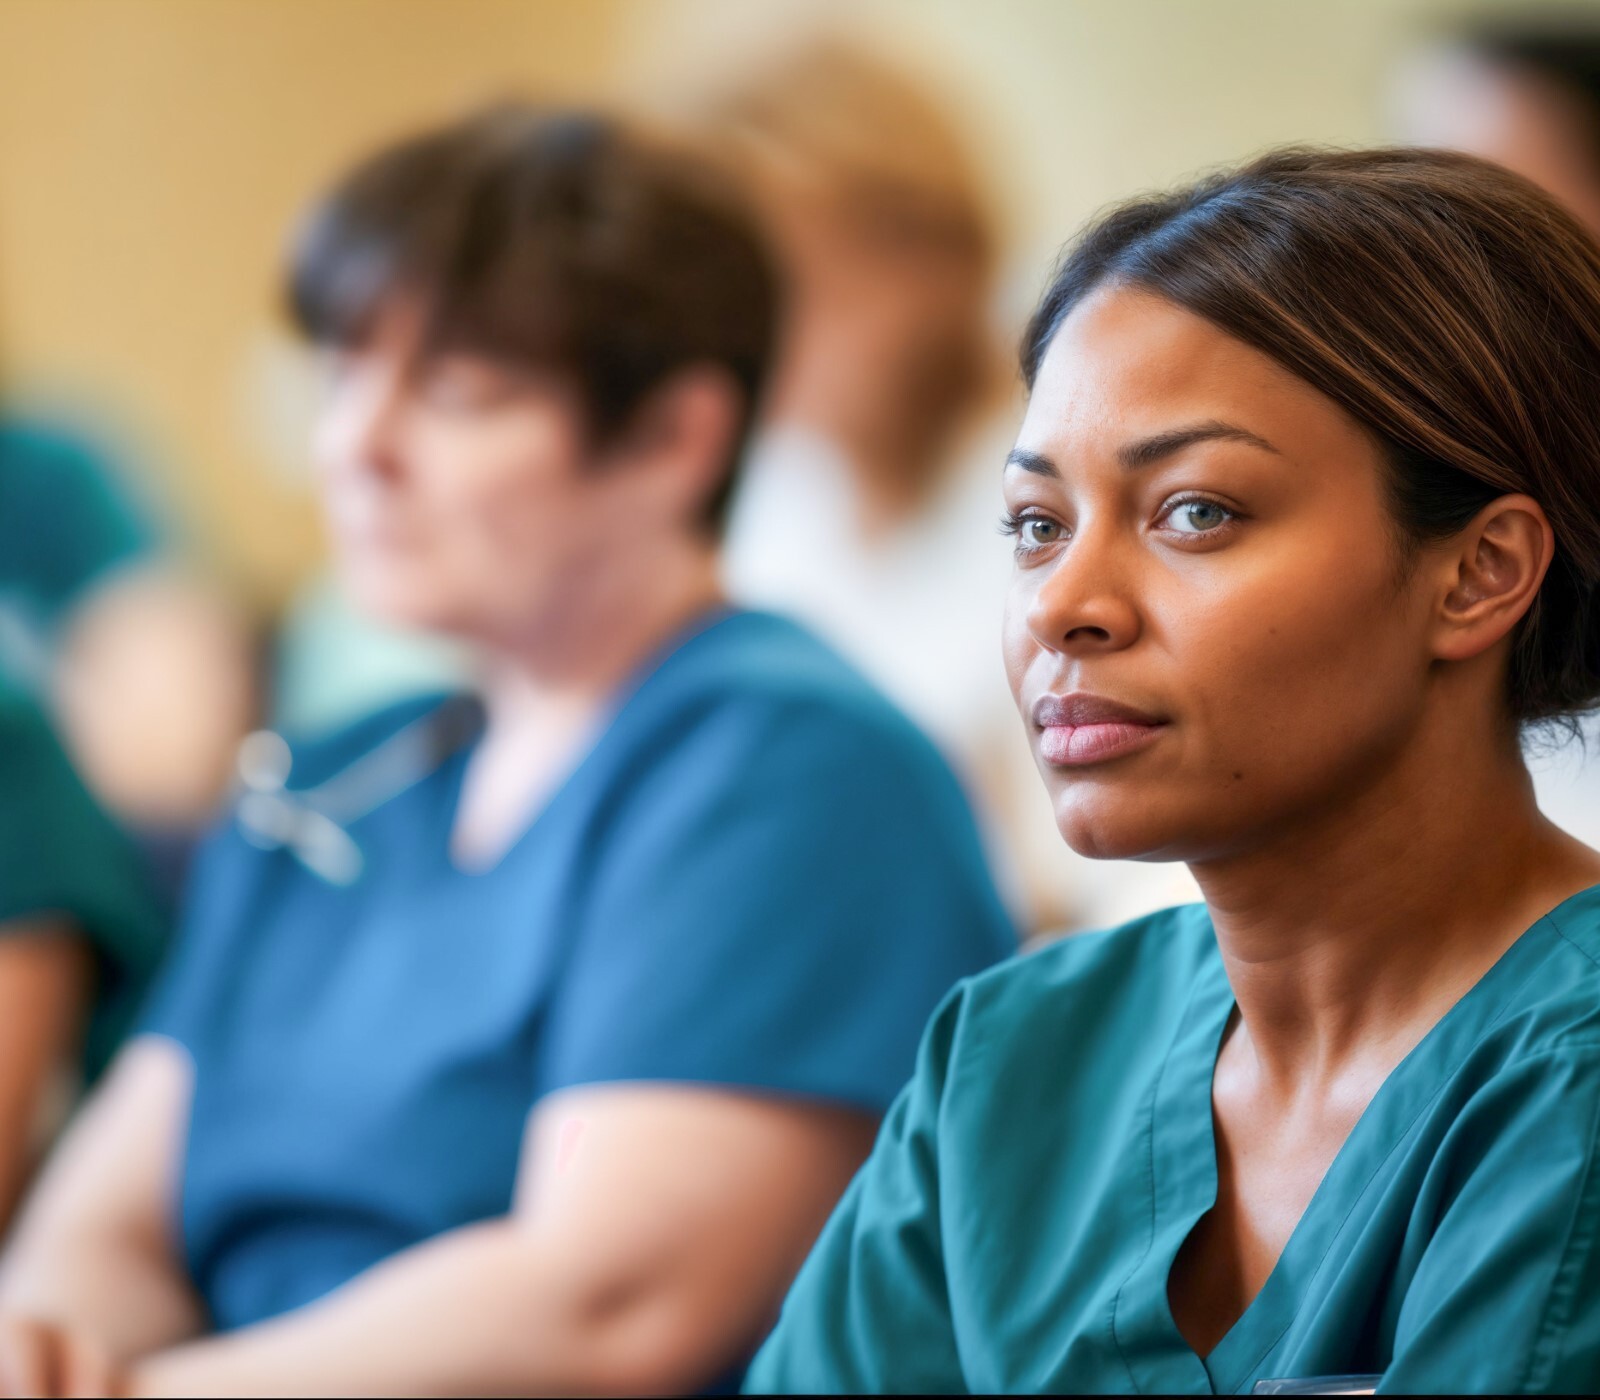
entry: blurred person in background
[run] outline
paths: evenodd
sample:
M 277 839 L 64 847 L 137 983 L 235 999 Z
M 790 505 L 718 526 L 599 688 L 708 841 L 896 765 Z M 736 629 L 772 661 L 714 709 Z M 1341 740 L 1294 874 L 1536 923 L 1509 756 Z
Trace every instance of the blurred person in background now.
M 10 1393 L 490 1393 L 688 1391 L 737 1372 L 911 1067 L 919 1028 L 951 983 L 1006 954 L 1013 940 L 959 786 L 932 746 L 850 667 L 796 624 L 725 603 L 716 558 L 723 513 L 763 380 L 777 314 L 776 285 L 756 230 L 701 165 L 596 118 L 507 107 L 410 139 L 362 163 L 316 208 L 297 247 L 290 297 L 299 323 L 331 361 L 317 448 L 340 565 L 353 595 L 379 615 L 472 641 L 481 656 L 481 695 L 407 704 L 309 747 L 259 735 L 245 750 L 250 791 L 201 859 L 180 941 L 148 1018 L 47 1169 L 0 1271 L 0 1378 Z
M 789 285 L 789 304 L 774 386 L 731 516 L 725 572 L 734 597 L 787 611 L 808 622 L 871 676 L 942 744 L 986 815 L 990 845 L 1012 897 L 1034 929 L 1112 921 L 1193 896 L 1183 870 L 1121 863 L 1097 870 L 1063 849 L 1055 837 L 995 654 L 994 635 L 1008 564 L 1001 541 L 979 524 L 998 510 L 997 466 L 1010 440 L 1006 374 L 990 321 L 999 243 L 992 204 L 956 131 L 936 100 L 892 66 L 841 40 L 819 39 L 752 73 L 707 103 L 708 142 L 750 186 L 772 235 Z
M 0 1002 L 0 1240 L 42 1148 L 83 1085 L 96 1079 L 127 1030 L 165 944 L 168 921 L 134 848 L 82 785 L 37 700 L 4 664 L 0 664 Z
M 255 701 L 251 636 L 239 611 L 193 570 L 183 565 L 150 511 L 128 488 L 117 465 L 84 435 L 16 411 L 0 420 L 0 663 L 49 709 L 79 770 L 100 800 L 138 839 L 164 885 L 174 888 L 197 831 L 211 819 L 226 788 L 236 744 L 253 722 Z
M 1409 141 L 1461 150 L 1493 161 L 1541 185 L 1600 236 L 1600 14 L 1593 9 L 1534 7 L 1510 10 L 1459 28 L 1420 50 L 1398 69 L 1393 96 L 1399 135 Z M 1541 807 L 1558 823 L 1592 845 L 1600 845 L 1600 766 L 1590 761 L 1600 730 L 1590 721 L 1580 741 L 1561 735 L 1540 742 L 1530 756 Z

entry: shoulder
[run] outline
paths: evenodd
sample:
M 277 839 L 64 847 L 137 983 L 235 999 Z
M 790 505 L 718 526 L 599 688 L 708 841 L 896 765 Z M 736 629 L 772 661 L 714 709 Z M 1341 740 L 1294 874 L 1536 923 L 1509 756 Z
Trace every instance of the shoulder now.
M 1014 1061 L 1023 1065 L 1091 1063 L 1097 1058 L 1085 1049 L 1100 1045 L 1124 1047 L 1132 1057 L 1164 1054 L 1189 1004 L 1199 978 L 1219 973 L 1220 960 L 1205 906 L 1195 903 L 1158 912 L 1109 930 L 1070 935 L 1018 955 L 960 984 L 945 1008 L 953 1069 L 970 1069 L 981 1061 L 983 1074 L 1002 1072 Z
M 649 703 L 636 707 L 652 727 L 670 726 L 681 733 L 696 717 L 715 721 L 707 728 L 736 729 L 741 716 L 752 729 L 779 725 L 786 738 L 775 758 L 788 751 L 825 763 L 830 756 L 849 755 L 880 771 L 886 764 L 941 778 L 948 776 L 946 762 L 923 732 L 838 653 L 801 624 L 773 613 L 744 610 L 728 613 L 681 644 L 639 688 Z
M 441 693 L 405 699 L 335 729 L 304 734 L 293 730 L 252 734 L 242 741 L 238 753 L 238 780 L 231 799 L 201 845 L 186 904 L 192 910 L 198 889 L 229 889 L 244 868 L 261 868 L 273 862 L 285 839 L 279 789 L 294 803 L 321 813 L 343 827 L 432 773 L 449 752 L 467 739 L 481 712 L 477 702 L 465 694 Z
M 1520 948 L 1506 956 L 1521 958 L 1521 971 L 1472 1057 L 1474 1069 L 1483 1069 L 1486 1061 L 1509 1064 L 1528 1058 L 1567 1053 L 1600 1060 L 1600 889 L 1600 885 L 1569 898 L 1539 921 L 1523 938 L 1532 943 L 1525 956 Z
M 10 485 L 49 486 L 57 490 L 64 486 L 88 490 L 110 491 L 114 472 L 111 453 L 89 435 L 42 418 L 30 416 L 0 419 L 0 462 Z
M 55 457 L 70 457 L 77 460 L 93 455 L 78 436 L 49 422 L 29 416 L 0 418 L 0 455 L 9 461 L 45 461 Z
M 4 512 L 32 522 L 36 541 L 46 544 L 60 566 L 63 553 L 70 562 L 65 567 L 84 568 L 86 551 L 89 564 L 104 563 L 155 545 L 160 537 L 145 490 L 134 488 L 121 460 L 94 438 L 73 429 L 30 418 L 0 420 L 0 497 Z
M 6 781 L 0 784 L 0 808 L 37 816 L 47 802 L 53 807 L 63 799 L 88 803 L 88 798 L 50 720 L 37 698 L 19 683 L 9 679 L 0 670 L 0 768 L 6 773 Z
M 1109 992 L 1143 992 L 1156 998 L 1150 1009 L 1158 1012 L 1167 1000 L 1185 999 L 1198 970 L 1217 961 L 1215 941 L 1204 904 L 1189 904 L 1158 911 L 1110 929 L 1065 935 L 1026 951 L 964 984 L 965 1016 L 976 1023 L 1038 1014 L 1052 1015 L 1064 1005 L 1095 999 Z
M 14 679 L 4 667 L 0 667 L 0 740 L 8 749 L 52 744 L 52 730 L 36 698 L 21 682 Z
M 1572 896 L 1547 914 L 1542 923 L 1549 926 L 1570 950 L 1576 975 L 1586 982 L 1600 981 L 1600 886 L 1596 886 Z
M 410 697 L 331 730 L 307 733 L 288 730 L 280 736 L 287 747 L 290 759 L 288 787 L 300 791 L 331 781 L 405 731 L 432 716 L 441 716 L 471 709 L 475 703 L 463 694 L 442 691 L 427 695 Z

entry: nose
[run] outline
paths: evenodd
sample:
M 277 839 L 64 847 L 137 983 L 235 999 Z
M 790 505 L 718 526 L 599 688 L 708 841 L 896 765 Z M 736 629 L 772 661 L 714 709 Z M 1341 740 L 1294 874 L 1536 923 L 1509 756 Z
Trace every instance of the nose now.
M 356 364 L 338 373 L 330 386 L 320 414 L 316 431 L 315 452 L 322 469 L 331 472 L 351 472 L 393 478 L 401 471 L 400 431 L 403 414 L 404 374 L 388 365 Z
M 1040 581 L 1026 610 L 1027 629 L 1041 646 L 1069 657 L 1122 650 L 1136 641 L 1142 629 L 1140 610 L 1135 599 L 1134 570 L 1110 530 L 1082 530 L 1061 552 Z

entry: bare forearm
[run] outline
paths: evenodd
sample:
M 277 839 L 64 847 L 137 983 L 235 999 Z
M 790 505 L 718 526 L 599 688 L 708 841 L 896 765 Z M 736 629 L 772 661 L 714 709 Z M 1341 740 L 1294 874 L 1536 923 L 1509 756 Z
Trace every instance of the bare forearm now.
M 132 1371 L 134 1395 L 201 1395 L 510 1394 L 608 1392 L 688 1388 L 707 1378 L 694 1370 L 696 1359 L 675 1354 L 665 1334 L 681 1331 L 645 1286 L 598 1306 L 574 1280 L 582 1265 L 559 1246 L 545 1248 L 509 1220 L 460 1229 L 390 1258 L 323 1300 L 276 1320 L 153 1355 Z
M 164 1251 L 146 1241 L 120 1238 L 110 1233 L 72 1234 L 41 1230 L 20 1240 L 0 1271 L 0 1311 L 49 1320 L 91 1339 L 115 1361 L 129 1360 L 198 1335 L 205 1327 L 203 1310 L 182 1273 Z
M 78 1114 L 25 1205 L 0 1266 L 0 1313 L 51 1321 L 86 1337 L 116 1360 L 129 1359 L 199 1333 L 205 1318 L 178 1256 L 172 1203 L 177 1193 L 175 1168 L 189 1096 L 190 1073 L 185 1053 L 171 1043 L 147 1038 L 129 1045 Z
M 0 1027 L 0 1240 L 5 1235 L 35 1167 L 44 1139 L 44 1115 L 55 1085 L 61 1081 L 65 1066 L 66 1036 L 58 1037 L 62 1043 L 54 1044 L 14 1023 Z
M 88 950 L 72 925 L 59 919 L 0 922 L 0 1238 L 4 1237 L 14 1210 L 27 1185 L 47 1128 L 44 1115 L 52 1099 L 72 1082 L 68 1067 L 75 1065 L 81 1028 L 90 992 L 91 962 Z
M 0 1095 L 0 1241 L 4 1238 L 32 1171 L 35 1155 L 33 1144 L 34 1115 L 31 1106 L 4 1102 Z

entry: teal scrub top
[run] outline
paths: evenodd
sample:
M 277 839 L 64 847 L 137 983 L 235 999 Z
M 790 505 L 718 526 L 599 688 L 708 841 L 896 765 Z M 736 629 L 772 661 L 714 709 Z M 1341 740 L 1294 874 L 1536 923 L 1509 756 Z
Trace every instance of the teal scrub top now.
M 150 554 L 159 544 L 156 530 L 119 479 L 118 471 L 104 454 L 80 437 L 32 420 L 0 419 L 0 657 L 19 675 L 41 665 L 65 616 L 91 585 L 114 568 Z
M 102 1069 L 128 1029 L 163 950 L 167 932 L 167 917 L 129 840 L 88 794 L 37 704 L 5 669 L 0 667 L 0 936 L 46 918 L 68 920 L 96 954 L 97 983 L 86 1035 L 84 1069 L 90 1080 Z
M 1167 911 L 1111 932 L 1069 939 L 964 982 L 949 996 L 925 1035 L 915 1076 L 887 1117 L 875 1150 L 827 1226 L 746 1381 L 749 1391 L 1023 1391 L 1249 1393 L 1261 1382 L 1357 1375 L 1377 1377 L 1380 1392 L 1570 1392 L 1600 1388 L 1600 1170 L 1600 886 L 1569 899 L 1529 929 L 1389 1076 L 1337 1155 L 1259 1295 L 1206 1358 L 1192 1352 L 1171 1320 L 1166 1283 L 1178 1250 L 1217 1193 L 1210 1081 L 1234 1002 L 1204 906 Z

